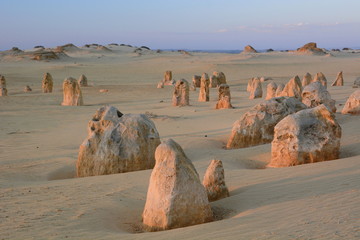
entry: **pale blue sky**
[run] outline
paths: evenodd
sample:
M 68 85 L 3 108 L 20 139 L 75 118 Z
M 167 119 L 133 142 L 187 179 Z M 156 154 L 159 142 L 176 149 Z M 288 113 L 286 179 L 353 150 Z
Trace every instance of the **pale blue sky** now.
M 360 47 L 360 0 L 245 0 L 108 0 L 0 0 L 0 10 L 1 14 L 0 27 L 0 51 L 16 46 L 22 49 L 30 48 L 36 45 L 42 45 L 49 47 L 70 43 L 81 46 L 88 43 L 106 44 L 115 42 L 136 45 L 145 45 L 155 49 L 161 48 L 188 49 L 242 49 L 247 43 L 258 49 L 293 49 L 311 41 L 317 42 L 320 47 L 332 48 L 353 47 Z

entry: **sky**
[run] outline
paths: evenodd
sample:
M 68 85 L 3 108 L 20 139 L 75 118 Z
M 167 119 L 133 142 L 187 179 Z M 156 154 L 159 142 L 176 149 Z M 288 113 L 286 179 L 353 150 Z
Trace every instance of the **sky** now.
M 21 49 L 28 49 L 38 45 L 53 47 L 69 43 L 81 46 L 91 43 L 96 43 L 105 45 L 110 43 L 127 44 L 138 46 L 147 46 L 153 49 L 226 50 L 243 49 L 248 43 L 256 49 L 266 49 L 271 48 L 278 50 L 295 49 L 309 42 L 317 42 L 318 47 L 329 48 L 341 48 L 345 47 L 360 48 L 360 0 L 181 0 L 4 0 L 0 0 L 0 50 L 6 50 L 15 46 Z

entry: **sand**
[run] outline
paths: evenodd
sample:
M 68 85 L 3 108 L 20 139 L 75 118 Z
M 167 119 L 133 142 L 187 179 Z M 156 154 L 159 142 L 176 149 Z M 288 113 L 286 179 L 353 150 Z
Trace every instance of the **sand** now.
M 66 52 L 69 57 L 48 61 L 38 61 L 9 56 L 0 56 L 0 73 L 6 77 L 9 97 L 0 97 L 0 239 L 236 239 L 360 239 L 360 233 L 360 116 L 340 115 L 343 105 L 353 91 L 352 84 L 356 77 L 360 76 L 360 52 L 334 52 L 332 56 L 310 56 L 284 52 L 248 54 L 194 53 L 189 55 L 176 52 L 160 52 L 143 50 L 141 55 L 133 52 L 135 48 L 111 45 L 106 47 L 113 51 L 86 48 L 72 49 Z M 147 113 L 154 122 L 162 139 L 172 138 L 180 144 L 199 172 L 201 180 L 210 161 L 215 158 L 222 160 L 225 171 L 225 180 L 230 192 L 230 197 L 210 203 L 217 217 L 215 222 L 161 232 L 143 232 L 141 225 L 141 215 L 144 207 L 151 170 L 75 179 L 75 166 L 80 145 L 87 135 L 87 123 L 98 108 L 106 104 L 115 106 L 123 113 Z M 229 150 L 224 149 L 231 132 L 232 124 L 254 105 L 263 101 L 266 95 L 261 99 L 249 100 L 246 86 L 249 79 L 256 76 L 270 77 L 277 83 L 285 83 L 297 74 L 301 77 L 308 71 L 313 75 L 322 71 L 331 83 L 340 70 L 344 73 L 344 87 L 327 87 L 338 108 L 336 117 L 342 127 L 341 158 L 337 160 L 286 168 L 267 168 L 271 155 L 271 145 L 267 144 L 248 148 Z M 225 73 L 231 92 L 233 109 L 215 110 L 217 89 L 210 89 L 210 102 L 197 102 L 199 90 L 190 92 L 190 107 L 172 107 L 171 100 L 173 87 L 155 88 L 166 70 L 172 70 L 174 79 L 186 78 L 189 82 L 194 74 L 200 75 L 205 72 L 221 71 Z M 82 74 L 86 74 L 90 87 L 82 87 L 84 106 L 72 107 L 60 105 L 62 101 L 62 81 L 69 76 L 77 78 Z M 54 80 L 54 93 L 41 93 L 41 79 L 45 72 L 50 72 Z M 34 91 L 25 93 L 23 89 L 28 84 Z M 100 93 L 100 88 L 110 91 Z

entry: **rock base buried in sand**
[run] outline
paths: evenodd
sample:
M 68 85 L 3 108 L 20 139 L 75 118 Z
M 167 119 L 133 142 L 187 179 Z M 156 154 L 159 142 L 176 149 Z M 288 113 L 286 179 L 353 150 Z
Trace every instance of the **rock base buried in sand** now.
M 0 87 L 2 88 L 6 88 L 6 80 L 4 76 L 2 75 L 0 75 Z
M 86 87 L 88 86 L 88 82 L 87 77 L 83 74 L 79 77 L 78 81 L 78 85 L 79 83 L 80 87 Z
M 53 79 L 50 73 L 45 73 L 43 77 L 42 84 L 42 92 L 45 93 L 51 93 L 53 90 Z
M 155 153 L 156 163 L 150 178 L 145 207 L 142 215 L 143 223 L 149 231 L 163 230 L 184 227 L 209 222 L 213 220 L 213 214 L 210 206 L 205 188 L 201 183 L 197 172 L 191 161 L 187 157 L 179 144 L 178 144 L 170 138 L 158 146 Z
M 173 96 L 172 100 L 173 104 L 173 106 L 188 106 L 189 104 L 189 86 L 188 82 L 184 79 L 183 79 L 176 81 L 174 88 Z
M 77 164 L 77 176 L 80 177 L 128 172 L 153 168 L 155 162 L 154 155 L 156 147 L 160 144 L 159 134 L 154 124 L 146 115 L 140 114 L 123 114 L 114 107 L 110 106 L 106 106 L 99 109 L 88 124 L 88 136 L 80 146 Z
M 0 96 L 8 96 L 8 92 L 6 88 L 4 87 L 0 87 Z
M 66 106 L 79 106 L 83 105 L 82 93 L 79 85 L 76 79 L 69 77 L 70 78 L 66 78 L 63 83 L 63 101 L 61 105 Z
M 360 90 L 357 90 L 353 93 L 352 93 L 346 102 L 342 111 L 342 114 L 348 114 L 359 115 L 360 113 Z
M 253 78 L 253 79 L 250 86 L 249 91 L 250 89 L 250 94 L 249 99 L 263 98 L 262 97 L 263 94 L 261 82 L 259 78 Z
M 225 177 L 223 165 L 221 160 L 212 160 L 206 171 L 205 176 L 204 174 L 203 184 L 207 192 L 208 197 L 209 201 L 215 201 L 224 198 L 229 197 L 229 192 L 227 187 L 225 183 Z
M 286 167 L 309 163 L 319 162 L 329 160 L 337 159 L 339 156 L 341 133 L 341 127 L 337 122 L 333 113 L 324 105 L 319 106 L 311 109 L 306 109 L 286 117 L 275 126 L 274 139 L 272 142 L 271 157 L 270 167 Z
M 203 73 L 201 79 L 200 84 L 200 88 L 198 101 L 201 102 L 205 102 L 209 101 L 209 87 L 210 81 L 207 73 Z
M 268 100 L 272 98 L 276 97 L 277 84 L 274 82 L 270 82 L 267 86 L 267 90 L 265 91 L 267 91 L 266 98 L 264 99 Z
M 216 109 L 230 109 L 234 107 L 231 104 L 231 100 L 230 89 L 228 85 L 226 84 L 220 84 L 218 90 L 218 101 L 216 105 Z

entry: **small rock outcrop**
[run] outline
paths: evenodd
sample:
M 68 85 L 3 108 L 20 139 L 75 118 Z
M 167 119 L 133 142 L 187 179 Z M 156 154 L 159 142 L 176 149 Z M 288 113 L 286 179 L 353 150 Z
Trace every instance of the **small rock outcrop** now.
M 218 85 L 223 84 L 227 84 L 226 79 L 226 77 L 224 73 L 223 72 L 219 72 L 215 71 L 214 70 L 213 75 L 217 77 L 218 81 Z
M 157 148 L 155 153 L 156 163 L 150 178 L 145 207 L 142 215 L 143 223 L 150 231 L 163 230 L 184 227 L 209 222 L 213 220 L 213 215 L 204 186 L 201 184 L 198 173 L 192 163 L 185 154 L 180 145 L 171 139 L 169 139 L 160 144 Z
M 24 88 L 24 92 L 31 92 L 32 90 L 30 86 L 28 85 L 27 84 Z
M 307 107 L 311 108 L 324 104 L 333 112 L 335 113 L 336 111 L 335 100 L 331 99 L 331 95 L 330 94 L 324 86 L 318 81 L 314 82 L 313 82 L 305 87 L 302 92 L 302 101 Z
M 53 79 L 50 73 L 45 73 L 43 77 L 42 84 L 42 92 L 45 93 L 51 93 L 53 89 Z
M 221 160 L 212 160 L 205 173 L 203 181 L 203 184 L 207 192 L 207 195 L 210 202 L 218 200 L 224 198 L 229 197 L 229 192 L 227 187 L 225 183 L 225 177 L 223 165 Z
M 305 54 L 318 55 L 324 55 L 327 53 L 322 49 L 317 47 L 317 44 L 314 42 L 310 42 L 301 47 L 302 48 L 297 49 L 297 53 Z
M 176 82 L 174 88 L 173 96 L 172 100 L 173 106 L 185 106 L 189 105 L 189 86 L 188 82 L 184 79 L 182 79 L 177 81 Z
M 343 76 L 343 72 L 341 70 L 337 75 L 336 79 L 335 80 L 331 85 L 332 86 L 343 86 L 344 84 Z
M 353 88 L 360 88 L 360 77 L 357 77 L 354 82 L 353 84 Z
M 159 135 L 154 123 L 144 114 L 126 114 L 124 115 L 113 106 L 106 106 L 100 108 L 88 123 L 88 136 L 80 146 L 78 158 L 76 166 L 77 170 L 77 176 L 81 177 L 119 173 L 149 169 L 153 168 L 155 161 L 154 155 L 156 147 L 160 144 L 160 140 Z
M 339 156 L 341 133 L 341 127 L 337 122 L 334 114 L 330 112 L 328 108 L 324 105 L 321 105 L 314 108 L 303 110 L 288 116 L 278 123 L 275 127 L 274 140 L 272 141 L 271 158 L 270 167 L 286 167 L 329 160 L 337 159 Z
M 270 82 L 267 86 L 267 94 L 265 99 L 268 100 L 272 98 L 276 97 L 277 84 L 274 82 Z
M 310 73 L 306 73 L 303 77 L 302 81 L 301 84 L 302 82 L 302 87 L 304 87 L 308 85 L 312 82 L 312 77 Z
M 243 53 L 257 53 L 257 52 L 252 46 L 248 45 L 244 47 Z
M 299 99 L 300 101 L 301 99 L 302 85 L 299 77 L 297 76 L 293 77 L 295 78 L 290 79 L 288 83 L 285 86 L 281 94 L 281 96 L 294 97 Z
M 66 78 L 63 83 L 63 101 L 61 105 L 66 106 L 79 106 L 83 105 L 83 101 L 82 94 L 80 87 L 76 79 L 71 77 L 67 78 Z
M 327 80 L 325 76 L 322 72 L 320 72 L 316 74 L 314 78 L 313 82 L 319 81 L 323 86 L 327 87 Z
M 165 71 L 163 81 L 165 86 L 166 85 L 173 85 L 174 82 L 172 78 L 172 71 Z
M 216 88 L 218 85 L 218 80 L 217 76 L 213 75 L 211 75 L 209 81 L 209 87 L 212 88 Z
M 275 97 L 281 97 L 282 93 L 282 92 L 284 89 L 285 85 L 282 83 L 281 83 L 277 85 L 277 88 L 275 93 Z
M 273 98 L 256 105 L 249 111 L 242 115 L 240 119 L 234 122 L 230 138 L 227 143 L 227 149 L 239 148 L 243 148 L 268 143 L 273 140 L 274 128 L 276 124 L 288 115 L 307 108 L 305 105 L 295 98 L 280 97 L 278 98 Z
M 0 87 L 2 88 L 6 88 L 6 80 L 4 76 L 2 75 L 0 75 Z
M 357 90 L 353 93 L 352 93 L 346 102 L 343 109 L 342 110 L 341 114 L 346 114 L 359 115 L 360 113 L 360 90 Z
M 201 79 L 201 81 L 199 95 L 198 101 L 201 102 L 205 102 L 209 101 L 209 82 L 210 84 L 209 78 L 207 73 L 203 73 Z
M 195 75 L 194 75 L 192 79 L 192 81 L 195 87 L 200 87 L 201 81 L 201 76 Z
M 228 85 L 226 84 L 220 84 L 218 88 L 218 101 L 216 105 L 216 109 L 230 109 L 234 107 L 231 104 L 231 100 L 230 89 Z
M 3 87 L 0 87 L 0 96 L 8 96 L 8 93 L 7 88 Z
M 79 83 L 80 87 L 86 87 L 88 86 L 88 82 L 87 77 L 83 74 L 79 77 L 78 81 L 78 85 Z
M 263 94 L 261 82 L 259 78 L 254 78 L 254 81 L 253 79 L 252 84 L 250 88 L 250 94 L 249 99 L 263 98 L 262 97 Z

